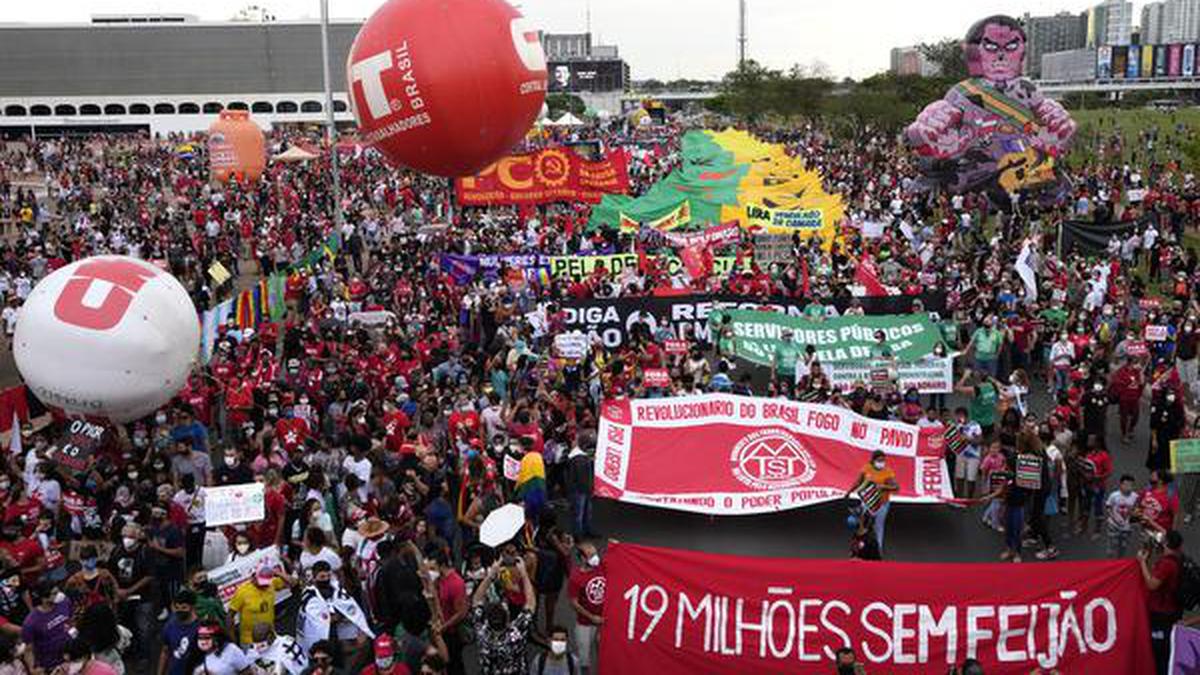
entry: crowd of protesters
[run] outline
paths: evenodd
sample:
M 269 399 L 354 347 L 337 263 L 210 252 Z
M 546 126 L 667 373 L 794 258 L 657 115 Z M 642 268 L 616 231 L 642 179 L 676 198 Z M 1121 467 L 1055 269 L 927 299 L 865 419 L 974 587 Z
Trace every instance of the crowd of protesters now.
M 1200 384 L 1196 253 L 1185 244 L 1195 208 L 1191 178 L 1145 149 L 1132 166 L 1103 160 L 1073 169 L 1073 198 L 1056 211 L 1023 206 L 998 214 L 978 195 L 930 197 L 917 191 L 915 165 L 894 137 L 865 131 L 847 139 L 815 125 L 753 131 L 803 157 L 848 204 L 835 244 L 796 240 L 787 260 L 758 266 L 751 238 L 729 251 L 749 264 L 725 275 L 692 275 L 647 265 L 547 282 L 510 269 L 462 285 L 439 267 L 440 254 L 628 252 L 645 245 L 612 229 L 588 230 L 588 204 L 458 209 L 447 181 L 396 169 L 349 141 L 337 145 L 343 198 L 334 204 L 327 153 L 306 164 L 273 164 L 257 184 L 210 184 L 202 144 L 111 135 L 10 144 L 0 152 L 0 217 L 11 229 L 0 245 L 1 318 L 11 338 L 20 305 L 40 278 L 71 260 L 111 252 L 161 261 L 186 285 L 198 309 L 210 307 L 247 279 L 287 273 L 287 311 L 279 322 L 221 326 L 213 354 L 171 404 L 147 418 L 114 430 L 112 440 L 78 472 L 55 460 L 58 425 L 21 430 L 24 456 L 6 456 L 0 466 L 0 673 L 306 673 L 594 673 L 604 599 L 603 544 L 590 519 L 597 404 L 606 397 L 730 391 L 844 405 L 868 416 L 943 428 L 957 500 L 1004 537 L 1003 560 L 1055 559 L 1061 536 L 1103 537 L 1110 556 L 1141 556 L 1157 635 L 1179 619 L 1180 529 L 1195 511 L 1195 490 L 1169 474 L 1168 443 L 1189 435 Z M 863 311 L 853 294 L 857 269 L 867 262 L 900 294 L 945 293 L 945 354 L 956 354 L 954 396 L 861 387 L 835 392 L 821 364 L 803 344 L 781 357 L 770 377 L 759 377 L 720 344 L 693 343 L 687 354 L 667 355 L 649 325 L 618 350 L 595 341 L 582 361 L 565 358 L 553 348 L 567 298 L 645 296 L 666 288 L 802 301 L 811 320 Z M 535 137 L 528 145 L 594 140 L 629 157 L 632 191 L 639 194 L 678 165 L 679 126 L 654 125 L 631 131 L 618 123 Z M 204 487 L 263 482 L 266 519 L 216 530 L 204 527 Z M 897 478 L 877 455 L 859 477 L 881 489 L 885 507 L 855 523 L 853 553 L 866 559 L 883 557 L 886 500 Z M 1119 238 L 1090 249 L 1058 250 L 1054 234 L 1065 220 L 1129 224 Z M 499 550 L 479 544 L 479 527 L 490 512 L 515 499 L 526 506 L 525 528 Z M 264 561 L 236 588 L 220 588 L 209 573 L 249 556 Z M 517 484 L 504 465 L 538 454 L 545 486 Z M 1144 453 L 1145 472 L 1113 476 L 1113 453 Z M 307 267 L 297 264 L 334 233 L 341 251 Z M 1038 488 L 1017 481 L 1019 457 L 1037 456 Z M 670 389 L 651 392 L 641 378 L 647 368 L 668 368 Z M 307 141 L 300 132 L 276 132 L 272 150 Z M 221 286 L 207 272 L 216 260 L 236 276 Z M 1029 286 L 1015 264 L 1024 249 L 1035 279 Z M 380 312 L 388 319 L 365 326 L 350 316 Z M 1138 430 L 1149 427 L 1148 447 L 1131 447 Z

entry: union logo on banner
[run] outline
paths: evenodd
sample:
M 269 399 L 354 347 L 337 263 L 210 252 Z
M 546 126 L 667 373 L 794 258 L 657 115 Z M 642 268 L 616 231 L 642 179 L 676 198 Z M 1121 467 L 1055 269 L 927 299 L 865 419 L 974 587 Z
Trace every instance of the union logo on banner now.
M 776 429 L 767 429 L 751 432 L 737 442 L 730 455 L 731 470 L 735 478 L 746 486 L 759 490 L 772 490 L 793 487 L 807 483 L 814 478 L 816 465 L 811 455 L 793 435 L 784 430 Z

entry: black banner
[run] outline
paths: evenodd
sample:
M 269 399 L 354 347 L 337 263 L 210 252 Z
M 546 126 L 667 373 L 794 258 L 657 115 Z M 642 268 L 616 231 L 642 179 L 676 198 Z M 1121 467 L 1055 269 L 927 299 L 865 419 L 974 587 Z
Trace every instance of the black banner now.
M 1105 251 L 1110 240 L 1115 235 L 1122 241 L 1146 222 L 1141 221 L 1096 223 L 1084 221 L 1064 221 L 1061 225 L 1061 238 L 1062 252 L 1064 256 L 1076 253 L 1087 255 Z
M 760 299 L 747 296 L 724 295 L 693 295 L 634 297 L 610 299 L 597 298 L 567 301 L 563 305 L 566 316 L 566 329 L 598 334 L 607 348 L 623 346 L 638 323 L 647 324 L 652 335 L 666 322 L 674 337 L 692 342 L 709 343 L 708 317 L 716 309 L 763 309 L 801 317 L 808 301 L 785 298 Z M 856 300 L 868 315 L 906 314 L 911 312 L 915 301 L 921 300 L 925 311 L 946 315 L 946 293 L 933 292 L 916 296 L 840 297 L 831 301 L 840 315 Z

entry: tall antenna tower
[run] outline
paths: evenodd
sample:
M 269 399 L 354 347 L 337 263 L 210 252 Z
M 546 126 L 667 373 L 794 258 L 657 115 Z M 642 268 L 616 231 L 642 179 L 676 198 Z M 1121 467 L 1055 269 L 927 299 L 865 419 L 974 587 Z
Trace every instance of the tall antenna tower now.
M 738 65 L 740 69 L 744 64 L 746 59 L 747 35 L 747 13 L 746 0 L 739 0 L 739 12 L 738 23 L 739 29 L 737 43 L 738 41 Z

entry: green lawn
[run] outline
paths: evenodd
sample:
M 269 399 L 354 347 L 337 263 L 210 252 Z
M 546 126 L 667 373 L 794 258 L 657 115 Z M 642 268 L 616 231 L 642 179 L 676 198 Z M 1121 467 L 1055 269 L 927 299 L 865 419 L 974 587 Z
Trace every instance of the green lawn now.
M 1142 109 L 1111 109 L 1071 110 L 1078 125 L 1077 137 L 1067 161 L 1076 167 L 1092 158 L 1101 142 L 1107 143 L 1118 134 L 1123 140 L 1122 161 L 1131 161 L 1137 151 L 1139 164 L 1145 160 L 1145 147 L 1138 143 L 1138 133 L 1157 128 L 1156 158 L 1160 161 L 1183 158 L 1179 147 L 1191 132 L 1200 130 L 1200 108 L 1182 108 L 1169 112 Z M 1181 124 L 1183 129 L 1175 128 Z

